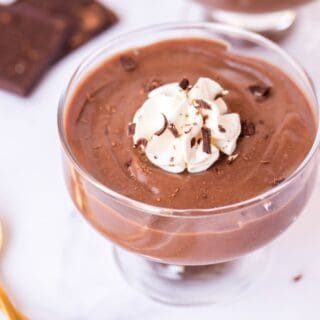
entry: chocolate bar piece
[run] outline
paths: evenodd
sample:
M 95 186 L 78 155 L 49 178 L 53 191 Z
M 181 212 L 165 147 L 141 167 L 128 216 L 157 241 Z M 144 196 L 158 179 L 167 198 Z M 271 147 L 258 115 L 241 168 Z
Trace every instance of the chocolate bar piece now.
M 20 8 L 12 6 L 0 6 L 0 88 L 25 96 L 29 94 L 33 88 L 39 81 L 51 64 L 59 57 L 69 35 L 69 30 L 68 23 L 63 19 L 51 17 L 38 10 L 29 10 L 26 8 Z
M 73 27 L 73 31 L 69 39 L 65 49 L 65 54 L 79 47 L 104 30 L 112 26 L 118 20 L 115 14 L 110 10 L 95 0 L 18 0 L 14 5 L 16 6 L 27 5 L 33 8 L 37 8 L 42 10 L 51 16 L 60 16 L 67 20 Z

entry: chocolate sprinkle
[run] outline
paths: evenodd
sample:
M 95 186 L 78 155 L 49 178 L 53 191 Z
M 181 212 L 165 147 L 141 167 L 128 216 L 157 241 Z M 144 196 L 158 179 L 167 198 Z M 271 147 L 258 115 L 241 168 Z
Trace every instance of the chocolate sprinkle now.
M 265 85 L 252 85 L 248 88 L 251 93 L 260 100 L 262 100 L 266 99 L 271 95 L 272 91 L 272 87 Z
M 226 131 L 226 130 L 223 126 L 219 124 L 218 127 L 220 132 L 225 133 Z
M 129 136 L 133 136 L 135 133 L 136 127 L 136 123 L 130 123 L 128 126 L 128 134 Z
M 143 146 L 145 148 L 147 146 L 148 142 L 148 140 L 144 138 L 140 138 L 135 145 L 136 149 L 137 148 L 141 146 Z
M 132 57 L 128 56 L 124 56 L 120 57 L 120 62 L 122 66 L 125 71 L 130 72 L 134 71 L 137 67 L 137 63 L 136 62 Z
M 162 115 L 164 119 L 164 122 L 163 127 L 154 133 L 157 136 L 159 136 L 163 134 L 167 128 L 168 126 L 168 121 L 165 115 L 163 113 Z
M 211 108 L 210 104 L 209 104 L 205 101 L 201 99 L 197 99 L 196 101 L 195 99 L 196 105 L 197 103 L 196 108 L 205 109 L 211 110 Z
M 181 137 L 180 136 L 180 135 L 177 129 L 174 124 L 171 123 L 168 128 L 175 138 Z
M 183 78 L 179 84 L 180 87 L 184 90 L 186 90 L 188 88 L 189 84 L 189 80 L 185 78 Z
M 210 129 L 204 127 L 200 130 L 202 130 L 203 144 L 203 151 L 208 154 L 211 154 L 211 133 Z
M 192 149 L 195 145 L 196 143 L 196 139 L 194 136 L 191 140 L 191 147 Z
M 255 124 L 246 120 L 245 120 L 241 122 L 241 136 L 250 136 L 254 135 L 256 131 Z

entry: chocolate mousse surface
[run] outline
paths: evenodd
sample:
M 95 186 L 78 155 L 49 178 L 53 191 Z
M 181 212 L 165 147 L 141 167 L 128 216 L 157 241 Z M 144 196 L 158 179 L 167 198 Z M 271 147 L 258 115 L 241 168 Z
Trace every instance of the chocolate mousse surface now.
M 244 1 L 238 0 L 194 0 L 206 5 L 218 8 L 225 10 L 238 12 L 251 13 L 260 13 L 287 10 L 294 7 L 299 6 L 309 3 L 315 0 L 248 0 Z
M 70 100 L 65 115 L 65 127 L 68 143 L 76 159 L 90 174 L 107 187 L 132 199 L 156 206 L 179 209 L 190 208 L 211 208 L 228 205 L 254 197 L 272 188 L 290 176 L 304 159 L 313 144 L 316 132 L 316 121 L 309 101 L 292 79 L 277 67 L 259 59 L 237 55 L 221 43 L 205 39 L 192 38 L 169 40 L 121 53 L 110 58 L 85 78 L 79 86 Z M 139 148 L 134 148 L 132 138 L 128 132 L 128 126 L 132 121 L 134 114 L 147 98 L 148 92 L 162 84 L 177 82 L 187 78 L 191 85 L 195 83 L 199 77 L 208 77 L 220 83 L 229 93 L 224 99 L 230 111 L 240 114 L 242 122 L 242 134 L 233 157 L 222 156 L 219 161 L 206 171 L 195 174 L 188 173 L 172 174 L 152 165 Z

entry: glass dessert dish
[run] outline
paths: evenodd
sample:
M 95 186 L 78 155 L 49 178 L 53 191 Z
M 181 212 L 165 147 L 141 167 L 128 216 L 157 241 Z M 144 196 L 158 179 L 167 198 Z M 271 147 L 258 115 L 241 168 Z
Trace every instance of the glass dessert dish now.
M 223 23 L 237 27 L 260 33 L 279 32 L 289 29 L 294 23 L 297 17 L 297 8 L 303 5 L 310 3 L 315 0 L 285 0 L 287 1 L 253 0 L 242 1 L 236 0 L 190 0 L 194 4 L 189 11 L 190 18 L 197 18 Z
M 134 200 L 112 190 L 101 183 L 82 166 L 72 150 L 66 136 L 66 109 L 80 83 L 109 57 L 125 50 L 159 42 L 166 39 L 199 38 L 227 41 L 229 45 L 229 50 L 238 54 L 263 59 L 274 65 L 278 65 L 300 88 L 312 106 L 315 119 L 319 127 L 319 112 L 316 95 L 309 77 L 297 63 L 275 44 L 258 35 L 231 27 L 209 23 L 187 23 L 162 25 L 142 29 L 119 37 L 86 59 L 76 71 L 61 98 L 58 115 L 58 123 L 62 149 L 65 180 L 72 199 L 77 208 L 93 227 L 115 244 L 115 258 L 124 276 L 133 286 L 152 298 L 169 304 L 184 305 L 215 303 L 237 296 L 262 274 L 268 260 L 267 250 L 262 248 L 284 232 L 296 219 L 302 211 L 313 189 L 317 165 L 317 153 L 320 137 L 318 130 L 314 143 L 308 154 L 296 170 L 284 181 L 280 181 L 269 190 L 255 197 L 238 203 L 207 209 L 190 208 L 186 209 L 177 209 L 154 206 Z

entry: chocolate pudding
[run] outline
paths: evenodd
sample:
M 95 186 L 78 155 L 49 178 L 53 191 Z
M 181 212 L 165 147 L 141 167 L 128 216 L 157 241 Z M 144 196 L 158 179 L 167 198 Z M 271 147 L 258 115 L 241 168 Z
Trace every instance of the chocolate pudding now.
M 234 54 L 224 43 L 198 38 L 169 40 L 119 53 L 109 58 L 101 65 L 85 77 L 69 100 L 64 115 L 64 129 L 71 152 L 81 167 L 102 184 L 113 191 L 127 197 L 122 203 L 113 196 L 103 192 L 84 178 L 77 168 L 67 160 L 65 168 L 69 190 L 76 205 L 89 221 L 108 238 L 127 249 L 167 263 L 190 265 L 202 265 L 229 260 L 258 248 L 270 241 L 290 225 L 302 209 L 310 193 L 313 183 L 311 167 L 284 191 L 273 196 L 272 203 L 260 201 L 225 214 L 215 214 L 197 217 L 203 214 L 200 209 L 210 209 L 234 204 L 257 196 L 283 183 L 298 167 L 311 149 L 316 133 L 316 122 L 311 103 L 293 80 L 276 66 L 260 59 Z M 165 84 L 176 83 L 184 90 L 191 90 L 200 77 L 214 80 L 225 89 L 223 95 L 229 113 L 238 114 L 241 120 L 241 133 L 234 151 L 230 155 L 221 153 L 219 159 L 204 171 L 193 173 L 187 171 L 172 173 L 154 165 L 132 140 L 132 124 L 135 114 L 154 90 Z M 130 199 L 159 208 L 157 213 L 151 214 L 130 204 Z M 161 215 L 161 208 L 189 209 L 180 216 Z M 175 136 L 179 136 L 171 126 L 167 128 Z M 219 125 L 221 132 L 226 130 Z
M 107 187 L 128 197 L 152 205 L 176 209 L 193 208 L 211 208 L 228 205 L 254 197 L 270 189 L 293 172 L 305 157 L 312 145 L 315 135 L 315 122 L 309 103 L 299 88 L 281 70 L 263 61 L 232 55 L 223 45 L 203 40 L 192 39 L 177 41 L 167 41 L 119 55 L 110 59 L 83 82 L 74 96 L 67 111 L 66 127 L 68 140 L 76 157 L 86 170 Z M 134 146 L 127 129 L 137 109 L 145 102 L 149 90 L 161 84 L 176 82 L 186 77 L 192 85 L 202 76 L 217 80 L 230 93 L 224 98 L 230 110 L 239 114 L 242 121 L 242 136 L 239 141 L 235 153 L 238 157 L 232 161 L 227 157 L 223 157 L 208 170 L 195 174 L 186 173 L 172 174 L 154 166 Z M 128 60 L 128 65 L 121 63 L 121 58 Z
M 247 0 L 243 1 L 239 0 L 193 0 L 205 5 L 224 10 L 229 11 L 239 12 L 246 13 L 260 13 L 273 12 L 277 11 L 286 10 L 312 2 L 313 0 L 252 0 Z

